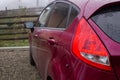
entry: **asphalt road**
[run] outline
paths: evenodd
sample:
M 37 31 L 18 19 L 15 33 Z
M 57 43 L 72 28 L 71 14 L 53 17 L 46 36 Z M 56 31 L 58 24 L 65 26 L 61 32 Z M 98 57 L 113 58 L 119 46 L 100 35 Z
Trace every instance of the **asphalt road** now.
M 20 50 L 12 48 L 13 49 L 6 50 L 8 49 L 0 49 L 0 80 L 41 80 L 39 75 L 38 72 L 35 67 L 31 66 L 29 63 L 29 51 L 27 50 Z

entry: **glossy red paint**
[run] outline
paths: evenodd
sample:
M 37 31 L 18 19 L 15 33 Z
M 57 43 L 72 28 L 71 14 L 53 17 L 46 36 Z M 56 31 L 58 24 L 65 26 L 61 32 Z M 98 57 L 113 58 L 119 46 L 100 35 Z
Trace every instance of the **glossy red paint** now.
M 85 10 L 84 15 L 86 19 L 90 18 L 92 14 L 96 12 L 96 11 L 102 7 L 109 5 L 112 5 L 112 3 L 119 3 L 120 1 L 120 0 L 89 0 L 88 4 L 86 6 Z
M 53 2 L 55 3 L 58 2 L 71 4 L 76 6 L 80 8 L 80 12 L 76 17 L 71 24 L 64 29 L 58 28 L 37 27 L 34 27 L 34 31 L 30 33 L 30 47 L 32 52 L 32 56 L 35 62 L 36 66 L 40 73 L 42 79 L 45 80 L 120 80 L 120 53 L 120 43 L 118 43 L 109 38 L 99 27 L 99 26 L 95 24 L 91 18 L 90 18 L 96 11 L 97 10 L 105 5 L 110 5 L 112 3 L 120 2 L 120 0 L 57 0 Z M 95 53 L 95 51 L 94 50 L 94 54 L 105 56 L 109 56 L 110 62 L 110 66 L 106 66 L 108 67 L 102 65 L 102 69 L 100 64 L 97 64 L 97 67 L 95 63 L 93 66 L 93 62 L 89 62 L 89 60 L 85 61 L 86 60 L 75 56 L 78 55 L 79 57 L 79 52 L 78 45 L 81 45 L 82 43 L 79 44 L 79 40 L 75 41 L 76 36 L 80 38 L 84 38 L 75 34 L 77 33 L 78 35 L 80 31 L 77 29 L 80 29 L 81 25 L 79 24 L 82 19 L 83 21 L 83 16 L 87 23 L 87 24 L 83 26 L 89 26 L 95 36 L 95 40 L 101 44 L 102 44 L 103 53 Z M 90 37 L 87 35 L 83 35 L 88 37 Z M 77 54 L 74 53 L 78 52 L 77 53 Z
M 96 24 L 90 19 L 89 18 L 89 22 L 93 27 L 96 31 L 96 32 L 104 43 L 105 44 L 108 51 L 111 56 L 110 57 L 111 64 L 114 72 L 115 72 L 116 76 L 116 78 L 118 78 L 120 79 L 120 71 L 119 73 L 120 69 L 119 67 L 120 65 L 120 61 L 119 63 L 120 59 L 119 61 L 120 57 L 120 53 L 119 55 L 120 51 L 120 44 L 112 40 L 100 30 Z M 115 79 L 117 80 L 119 79 L 117 79 Z

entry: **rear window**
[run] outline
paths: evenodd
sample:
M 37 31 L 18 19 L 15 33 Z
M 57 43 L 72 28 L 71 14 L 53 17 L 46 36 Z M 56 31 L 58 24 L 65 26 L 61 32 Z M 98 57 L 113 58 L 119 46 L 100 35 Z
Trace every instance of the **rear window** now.
M 92 20 L 106 33 L 109 37 L 118 42 L 120 42 L 120 5 L 116 5 L 112 6 L 106 7 L 98 11 L 92 16 Z

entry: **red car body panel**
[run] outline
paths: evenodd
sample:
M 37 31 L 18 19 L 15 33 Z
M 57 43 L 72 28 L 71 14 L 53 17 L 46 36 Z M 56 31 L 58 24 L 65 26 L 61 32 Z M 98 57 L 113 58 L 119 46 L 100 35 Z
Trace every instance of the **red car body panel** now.
M 89 0 L 88 4 L 86 6 L 84 14 L 84 15 L 87 20 L 91 15 L 92 17 L 93 12 L 94 13 L 99 9 L 104 6 L 109 5 L 113 3 L 115 3 L 120 2 L 120 0 Z
M 30 46 L 32 50 L 32 55 L 36 64 L 37 68 L 38 69 L 43 80 L 47 80 L 48 75 L 49 76 L 53 79 L 51 80 L 120 80 L 120 53 L 120 44 L 112 40 L 90 19 L 89 19 L 94 12 L 105 5 L 111 3 L 116 2 L 120 2 L 120 0 L 78 0 L 69 0 L 72 2 L 77 5 L 80 9 L 81 12 L 80 13 L 72 23 L 66 30 L 54 29 L 45 28 L 39 27 L 40 28 L 36 27 L 35 26 L 33 34 L 32 32 L 30 38 Z M 86 17 L 85 18 L 94 30 L 104 44 L 108 51 L 110 55 L 110 60 L 112 68 L 112 70 L 110 71 L 106 71 L 96 68 L 85 63 L 75 56 L 72 51 L 73 39 L 74 38 L 78 23 L 79 23 L 82 17 Z M 64 2 L 63 0 L 62 2 Z
M 120 44 L 112 40 L 107 36 L 106 36 L 104 32 L 103 34 L 103 30 L 102 32 L 95 23 L 91 20 L 88 21 L 90 22 L 92 26 L 95 26 L 93 27 L 96 31 L 96 32 L 102 40 L 106 46 L 106 47 L 109 52 L 109 53 L 111 56 L 110 55 L 111 65 L 112 65 L 114 74 L 117 74 L 115 76 L 118 78 L 120 78 L 120 72 L 119 74 L 120 70 L 120 67 L 119 69 L 120 61 L 119 63 L 120 59 L 119 61 L 120 57 L 120 53 L 119 55 L 120 51 Z
M 119 79 L 120 79 L 120 67 L 119 69 L 120 65 L 120 61 L 119 63 L 120 59 L 120 53 L 119 55 L 120 51 L 120 44 L 112 40 L 101 30 L 100 31 L 100 27 L 99 29 L 98 27 L 90 18 L 89 21 L 89 22 L 99 36 L 100 38 L 104 43 L 106 47 L 109 52 L 109 54 L 112 56 L 110 57 L 112 68 L 113 66 L 113 71 L 116 75 L 116 78 Z M 92 14 L 93 16 L 93 12 L 94 13 L 99 9 L 102 7 L 109 5 L 112 5 L 114 3 L 120 3 L 120 0 L 93 0 L 95 1 L 91 0 L 90 0 L 86 7 L 84 15 L 86 19 L 87 19 L 91 17 Z

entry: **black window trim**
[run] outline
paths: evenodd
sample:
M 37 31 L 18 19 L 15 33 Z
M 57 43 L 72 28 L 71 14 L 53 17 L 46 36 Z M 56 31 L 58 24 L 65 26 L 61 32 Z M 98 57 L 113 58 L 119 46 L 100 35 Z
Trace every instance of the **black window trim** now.
M 66 27 L 65 27 L 66 29 L 69 24 L 70 19 L 69 21 L 70 18 L 71 10 L 72 10 L 72 6 L 70 4 L 69 9 L 67 18 Z
M 76 9 L 78 12 L 78 14 L 75 18 L 80 14 L 80 8 L 75 5 L 76 4 L 70 3 L 70 13 L 69 14 L 67 26 L 71 25 L 69 24 L 68 24 L 70 20 L 70 16 L 72 8 Z M 66 26 L 66 28 L 67 28 L 67 27 Z

